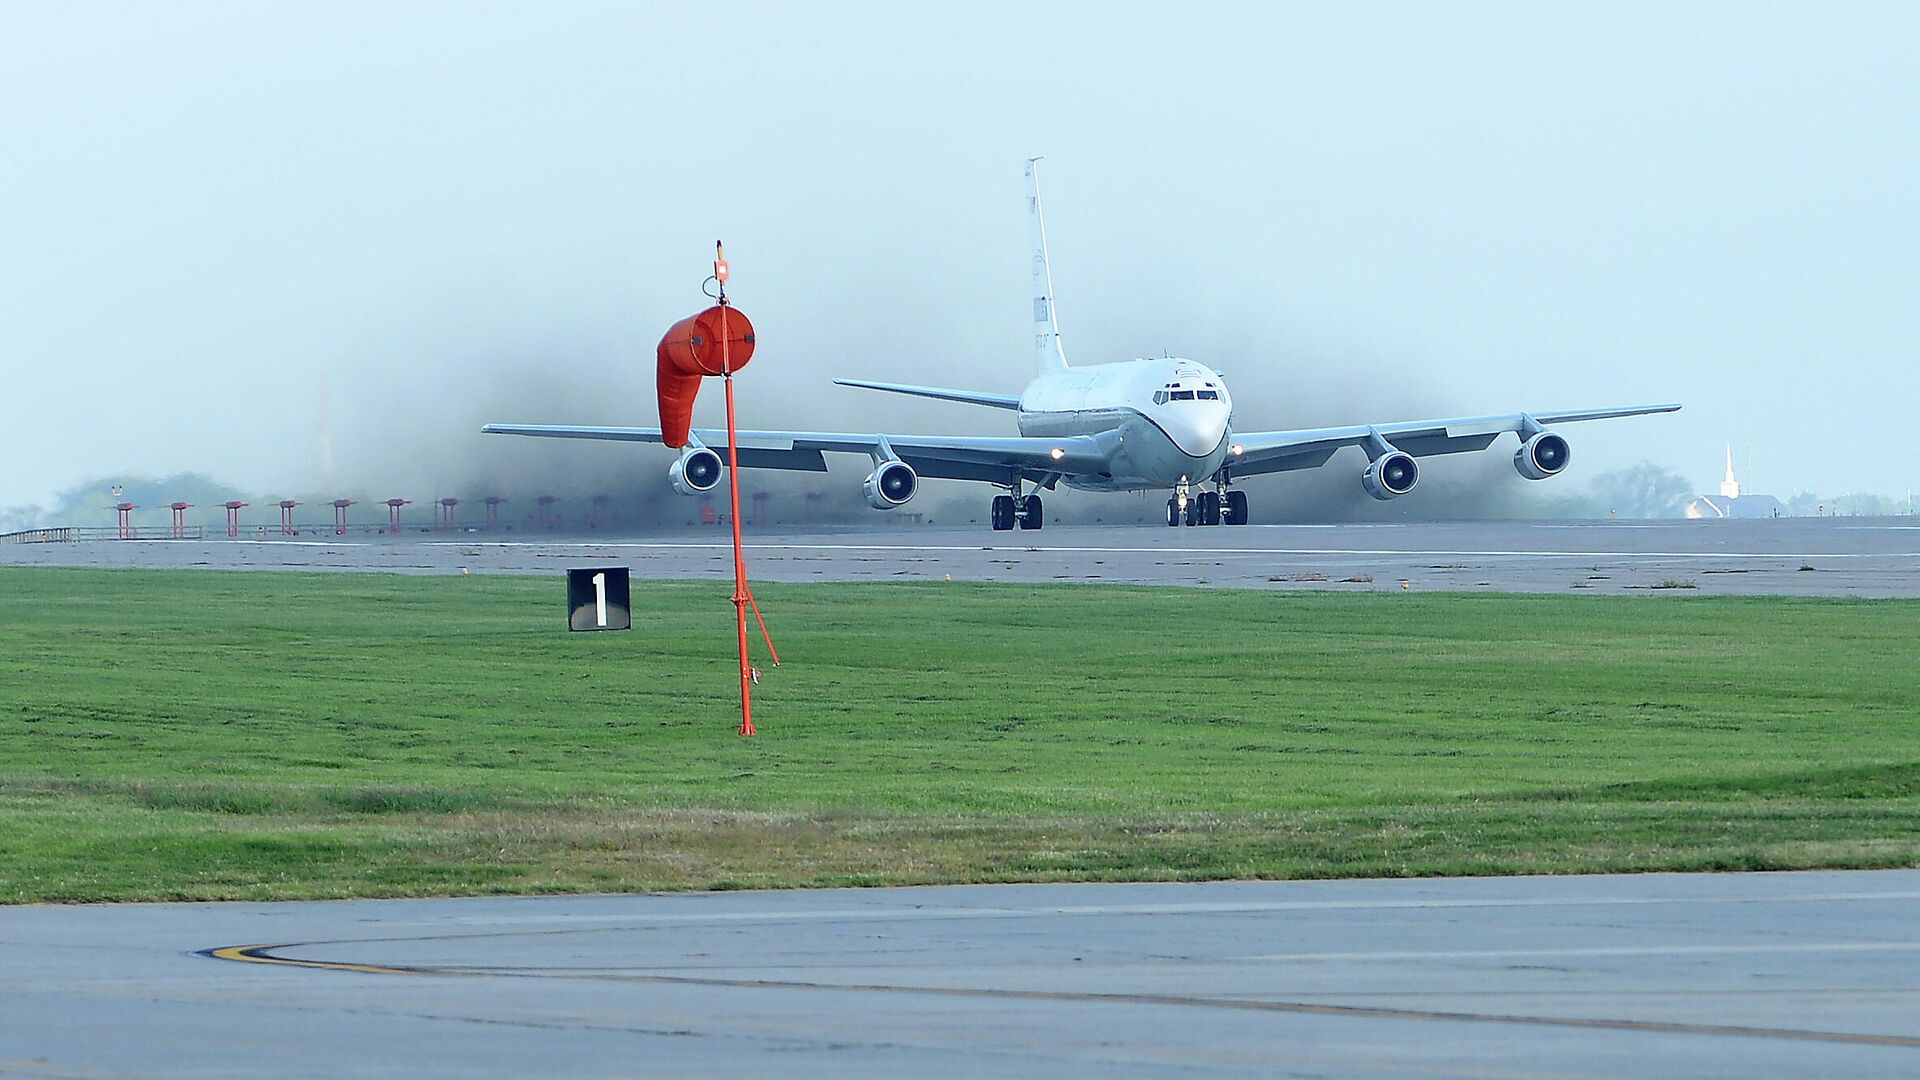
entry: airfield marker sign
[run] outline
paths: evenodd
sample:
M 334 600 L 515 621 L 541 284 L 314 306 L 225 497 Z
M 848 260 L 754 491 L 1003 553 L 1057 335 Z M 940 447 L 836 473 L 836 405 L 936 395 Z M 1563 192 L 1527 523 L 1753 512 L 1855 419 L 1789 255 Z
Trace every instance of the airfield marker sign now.
M 621 567 L 569 568 L 568 573 L 569 631 L 627 630 L 631 628 L 629 568 Z

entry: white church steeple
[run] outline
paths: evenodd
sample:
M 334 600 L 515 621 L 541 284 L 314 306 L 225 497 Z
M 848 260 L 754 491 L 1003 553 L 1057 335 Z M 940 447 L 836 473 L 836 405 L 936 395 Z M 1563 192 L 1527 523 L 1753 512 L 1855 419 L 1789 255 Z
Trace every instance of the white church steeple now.
M 1740 497 L 1740 485 L 1735 475 L 1731 452 L 1731 446 L 1729 442 L 1726 453 L 1726 470 L 1725 475 L 1720 485 L 1720 494 L 1724 497 L 1731 499 L 1736 499 Z

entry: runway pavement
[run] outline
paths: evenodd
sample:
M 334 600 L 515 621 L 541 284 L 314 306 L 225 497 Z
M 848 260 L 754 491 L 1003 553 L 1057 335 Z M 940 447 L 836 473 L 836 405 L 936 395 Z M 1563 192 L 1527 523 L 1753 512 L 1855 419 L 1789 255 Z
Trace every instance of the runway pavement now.
M 0 1073 L 9 1076 L 722 1076 L 1909 1077 L 1920 1073 L 1920 871 L 1149 885 L 1044 885 L 550 898 L 0 908 Z
M 1419 590 L 1920 597 L 1920 520 L 1836 518 L 1751 521 L 1529 522 L 1179 528 L 1128 526 L 1072 526 L 999 533 L 980 527 L 886 525 L 879 516 L 867 527 L 749 529 L 752 572 L 761 581 L 930 580 L 1120 583 L 1331 590 Z M 196 541 L 124 541 L 0 545 L 0 564 L 393 571 L 407 573 L 545 573 L 571 565 L 625 564 L 642 577 L 724 579 L 732 573 L 727 536 L 717 528 L 621 539 L 482 532 Z

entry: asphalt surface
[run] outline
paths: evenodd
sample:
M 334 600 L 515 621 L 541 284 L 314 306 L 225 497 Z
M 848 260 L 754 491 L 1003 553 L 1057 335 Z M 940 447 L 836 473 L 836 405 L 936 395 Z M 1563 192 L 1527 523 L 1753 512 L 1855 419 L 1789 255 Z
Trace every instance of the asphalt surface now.
M 1920 1074 L 1920 871 L 1328 882 L 1013 886 L 544 898 L 0 908 L 0 1074 L 26 1076 L 1044 1076 L 1909 1077 Z
M 1920 597 L 1920 522 L 1913 518 L 1626 522 L 1523 522 L 1183 528 L 1128 526 L 1071 526 L 998 533 L 982 527 L 888 525 L 878 514 L 874 525 L 831 529 L 749 529 L 751 573 L 770 581 L 929 580 L 1120 583 L 1332 590 L 1419 590 Z M 723 579 L 731 576 L 729 537 L 718 528 L 625 539 L 473 532 L 193 541 L 144 541 L 0 545 L 0 564 L 392 571 L 406 573 L 547 573 L 572 565 L 627 565 L 642 577 Z

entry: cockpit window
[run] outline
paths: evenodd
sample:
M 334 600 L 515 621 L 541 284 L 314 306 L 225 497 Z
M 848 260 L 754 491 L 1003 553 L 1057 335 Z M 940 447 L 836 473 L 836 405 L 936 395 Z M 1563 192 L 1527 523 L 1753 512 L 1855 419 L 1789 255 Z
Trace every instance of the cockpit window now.
M 1195 399 L 1195 395 L 1194 391 L 1186 390 L 1172 392 L 1171 399 L 1177 401 L 1190 401 Z
M 1169 399 L 1169 393 L 1165 390 L 1160 390 L 1155 393 L 1153 397 L 1154 403 L 1162 405 L 1167 403 Z
M 1202 390 L 1197 392 L 1199 400 L 1216 400 L 1220 397 L 1216 390 Z

